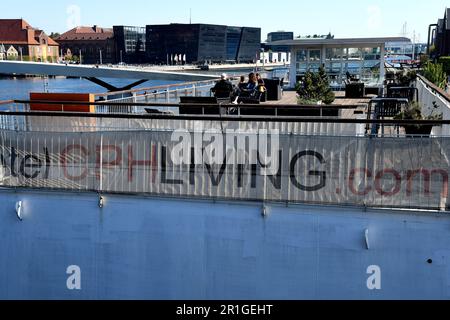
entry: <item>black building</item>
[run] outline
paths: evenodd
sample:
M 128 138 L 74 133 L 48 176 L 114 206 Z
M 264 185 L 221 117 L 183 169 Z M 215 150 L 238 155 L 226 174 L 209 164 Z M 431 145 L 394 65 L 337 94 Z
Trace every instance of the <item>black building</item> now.
M 292 32 L 279 31 L 277 32 L 272 32 L 268 34 L 267 39 L 267 43 L 271 43 L 277 41 L 289 40 L 293 40 L 294 38 L 294 33 Z M 270 50 L 274 52 L 289 52 L 290 48 L 287 46 L 272 45 L 264 44 L 263 47 L 265 51 L 269 51 Z
M 286 40 L 293 40 L 294 38 L 294 33 L 292 32 L 279 31 L 277 32 L 273 32 L 269 33 L 267 38 L 267 42 L 272 42 Z
M 437 58 L 443 56 L 450 56 L 450 9 L 446 9 L 445 14 L 443 19 L 439 19 L 437 23 L 430 25 L 429 31 L 429 35 L 428 48 L 434 47 L 434 51 L 430 52 L 433 57 Z
M 174 64 L 211 62 L 215 63 L 224 62 L 254 62 L 260 49 L 261 29 L 257 28 L 237 27 L 231 27 L 218 25 L 200 24 L 171 24 L 169 25 L 148 25 L 146 32 L 147 45 L 146 49 L 148 61 L 155 64 Z
M 118 63 L 122 62 L 128 64 L 137 64 L 146 62 L 146 27 L 117 26 L 113 26 L 114 36 L 114 61 Z

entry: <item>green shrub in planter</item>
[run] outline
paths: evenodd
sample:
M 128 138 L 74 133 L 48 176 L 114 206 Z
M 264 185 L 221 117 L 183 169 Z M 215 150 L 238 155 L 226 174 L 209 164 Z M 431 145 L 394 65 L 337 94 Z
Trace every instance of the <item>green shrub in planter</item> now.
M 329 84 L 329 80 L 324 68 L 320 66 L 319 72 L 315 73 L 308 71 L 305 75 L 304 81 L 297 83 L 296 87 L 296 91 L 298 95 L 298 104 L 315 104 L 320 101 L 326 104 L 330 104 L 334 102 L 335 98 L 335 94 L 331 89 Z
M 442 89 L 446 89 L 445 88 L 447 81 L 447 75 L 445 72 L 442 64 L 437 64 L 430 62 L 428 62 L 423 69 L 423 76 L 436 85 Z

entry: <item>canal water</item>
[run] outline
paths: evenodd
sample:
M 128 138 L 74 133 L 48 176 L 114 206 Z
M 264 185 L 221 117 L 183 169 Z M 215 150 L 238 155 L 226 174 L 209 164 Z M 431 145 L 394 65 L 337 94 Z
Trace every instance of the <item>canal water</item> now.
M 13 100 L 11 99 L 25 100 L 29 98 L 29 92 L 36 92 L 67 93 L 73 92 L 82 93 L 102 93 L 107 91 L 106 89 L 91 82 L 85 79 L 73 78 L 67 79 L 63 77 L 45 79 L 40 77 L 35 77 L 33 78 L 0 78 L 0 101 L 5 100 Z M 153 80 L 140 85 L 136 88 L 152 87 L 157 86 L 178 83 L 175 81 L 169 81 Z M 127 85 L 136 81 L 137 80 L 117 79 L 103 79 L 107 82 L 117 87 L 122 87 Z
M 108 90 L 87 80 L 78 78 L 72 78 L 66 79 L 65 77 L 47 78 L 40 77 L 26 78 L 20 78 L 0 77 L 0 101 L 5 100 L 25 100 L 29 99 L 29 92 L 36 92 L 67 93 L 75 92 L 80 93 L 103 93 Z M 165 85 L 183 83 L 179 81 L 150 80 L 135 88 L 146 88 Z M 253 69 L 240 69 L 238 70 L 212 70 L 206 73 L 219 75 L 224 72 L 231 76 L 236 76 L 249 73 Z M 117 87 L 122 87 L 127 85 L 136 81 L 127 79 L 102 79 Z M 280 68 L 267 73 L 265 76 L 270 77 L 276 77 L 283 78 L 288 70 L 284 68 Z M 205 73 L 204 71 L 199 72 Z

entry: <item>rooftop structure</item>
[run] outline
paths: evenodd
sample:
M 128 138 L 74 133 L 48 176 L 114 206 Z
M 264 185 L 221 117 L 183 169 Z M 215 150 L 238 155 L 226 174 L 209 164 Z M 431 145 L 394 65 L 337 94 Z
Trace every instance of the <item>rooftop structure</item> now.
M 128 64 L 143 63 L 147 61 L 146 54 L 146 27 L 126 26 L 113 26 L 114 34 L 114 61 L 119 63 L 123 62 Z
M 324 66 L 327 72 L 330 76 L 334 84 L 339 85 L 343 83 L 345 76 L 348 72 L 353 75 L 358 75 L 367 84 L 378 86 L 382 84 L 385 74 L 385 47 L 387 42 L 401 42 L 410 43 L 409 38 L 394 38 L 358 38 L 338 39 L 312 38 L 278 41 L 268 44 L 274 46 L 289 46 L 291 53 L 291 58 L 290 81 L 291 85 L 295 85 L 300 78 L 308 71 L 318 71 L 320 66 Z

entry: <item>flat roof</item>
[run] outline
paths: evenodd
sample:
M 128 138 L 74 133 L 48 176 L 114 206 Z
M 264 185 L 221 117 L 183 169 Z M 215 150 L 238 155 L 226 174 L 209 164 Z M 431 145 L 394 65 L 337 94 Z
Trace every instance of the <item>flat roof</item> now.
M 352 38 L 330 39 L 320 38 L 285 40 L 275 41 L 267 44 L 272 45 L 297 46 L 302 46 L 325 45 L 339 45 L 343 46 L 348 45 L 375 45 L 384 44 L 390 42 L 411 42 L 410 38 L 402 37 L 383 37 L 379 38 Z

